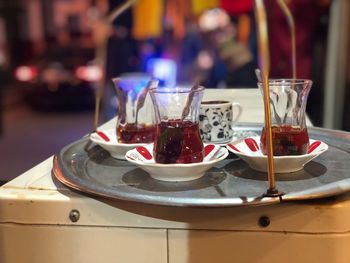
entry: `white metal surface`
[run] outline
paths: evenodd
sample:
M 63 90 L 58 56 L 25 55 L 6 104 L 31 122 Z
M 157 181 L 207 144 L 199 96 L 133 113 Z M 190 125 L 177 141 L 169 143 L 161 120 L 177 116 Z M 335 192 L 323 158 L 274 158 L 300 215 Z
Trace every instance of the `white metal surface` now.
M 100 200 L 75 193 L 58 184 L 54 184 L 45 164 L 45 162 L 1 188 L 0 195 L 0 262 L 34 262 L 107 262 L 214 262 L 231 262 L 234 257 L 240 262 L 274 262 L 279 259 L 288 262 L 307 262 L 318 257 L 318 262 L 346 262 L 349 256 L 350 234 L 350 203 L 349 194 L 330 200 L 320 200 L 312 202 L 288 203 L 259 207 L 221 208 L 208 209 L 200 208 L 180 208 L 149 205 L 119 201 Z M 80 212 L 80 218 L 76 223 L 69 220 L 69 213 L 74 209 Z M 263 216 L 269 217 L 271 223 L 266 227 L 259 226 L 259 219 Z

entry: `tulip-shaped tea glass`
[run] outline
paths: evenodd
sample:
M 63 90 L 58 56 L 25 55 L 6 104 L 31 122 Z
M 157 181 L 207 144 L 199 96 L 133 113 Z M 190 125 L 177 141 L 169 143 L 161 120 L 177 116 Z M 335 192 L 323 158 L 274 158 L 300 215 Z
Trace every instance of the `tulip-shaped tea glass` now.
M 292 155 L 301 155 L 306 153 L 309 145 L 309 138 L 306 123 L 305 113 L 308 95 L 312 85 L 312 80 L 294 79 L 270 79 L 269 82 L 270 98 L 271 120 L 273 144 L 273 153 L 275 156 Z M 261 148 L 263 153 L 267 154 L 267 141 L 265 128 L 263 128 L 261 138 Z M 261 90 L 263 90 L 261 81 L 257 84 Z
M 199 110 L 205 87 L 197 86 L 192 88 L 188 87 L 164 88 L 159 87 L 150 89 L 150 93 L 155 108 L 156 124 L 156 135 L 153 152 L 156 163 L 170 164 L 171 163 L 193 163 L 202 162 L 204 155 L 203 143 L 199 131 Z
M 155 133 L 155 128 L 154 109 L 152 101 L 149 94 L 149 89 L 157 86 L 158 82 L 152 80 L 148 75 L 142 74 L 125 74 L 119 77 L 113 79 L 118 101 L 118 107 L 117 126 L 116 130 L 118 142 L 123 143 L 150 143 L 154 141 Z

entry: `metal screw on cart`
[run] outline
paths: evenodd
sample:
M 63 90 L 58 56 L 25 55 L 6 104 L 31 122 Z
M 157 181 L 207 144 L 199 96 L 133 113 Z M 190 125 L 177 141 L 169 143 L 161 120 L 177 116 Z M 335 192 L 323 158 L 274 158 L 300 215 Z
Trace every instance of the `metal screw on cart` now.
M 261 216 L 258 221 L 259 226 L 262 227 L 266 227 L 270 225 L 270 218 L 267 216 Z
M 69 217 L 72 222 L 77 222 L 80 218 L 80 213 L 79 211 L 74 209 L 75 210 L 71 210 L 69 214 Z

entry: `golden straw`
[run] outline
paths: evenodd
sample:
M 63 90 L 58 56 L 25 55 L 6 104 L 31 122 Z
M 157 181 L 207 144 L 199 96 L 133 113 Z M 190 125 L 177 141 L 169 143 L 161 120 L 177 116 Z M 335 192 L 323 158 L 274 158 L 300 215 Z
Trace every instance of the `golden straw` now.
M 294 19 L 290 11 L 290 10 L 284 0 L 277 0 L 277 2 L 282 10 L 285 16 L 286 16 L 287 22 L 289 26 L 291 37 L 292 57 L 292 69 L 293 79 L 296 79 L 296 45 L 295 28 L 295 24 Z
M 255 0 L 255 13 L 257 26 L 258 42 L 258 47 L 260 64 L 262 76 L 263 91 L 264 103 L 265 123 L 265 127 L 267 135 L 268 157 L 268 172 L 269 188 L 267 194 L 276 194 L 275 179 L 274 166 L 273 153 L 272 136 L 270 107 L 269 86 L 269 77 L 270 61 L 269 57 L 268 36 L 267 22 L 266 17 L 266 13 L 264 5 L 263 0 Z

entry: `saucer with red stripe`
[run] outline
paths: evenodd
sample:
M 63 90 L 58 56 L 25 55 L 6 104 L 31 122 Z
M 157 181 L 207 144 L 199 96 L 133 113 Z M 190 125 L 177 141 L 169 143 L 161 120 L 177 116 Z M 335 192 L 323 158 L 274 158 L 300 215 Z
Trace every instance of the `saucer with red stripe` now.
M 145 146 L 140 146 L 128 151 L 125 156 L 126 160 L 136 165 L 150 174 L 150 176 L 158 180 L 165 181 L 174 182 L 189 181 L 197 179 L 203 176 L 205 172 L 214 166 L 218 162 L 225 159 L 228 155 L 228 150 L 225 148 L 218 145 L 210 144 L 205 144 L 204 147 L 205 156 L 202 162 L 195 163 L 177 164 L 164 164 L 156 163 L 153 157 L 153 144 L 149 144 Z
M 274 156 L 274 160 L 275 170 L 276 173 L 288 173 L 297 171 L 303 169 L 304 165 L 324 152 L 328 149 L 328 145 L 320 140 L 309 139 L 309 146 L 306 154 L 302 155 Z M 254 137 L 246 138 L 226 146 L 229 151 L 235 154 L 245 161 L 252 169 L 264 172 L 268 171 L 267 170 L 267 156 L 263 154 L 260 148 L 260 139 L 259 135 Z
M 125 156 L 126 152 L 139 146 L 148 145 L 144 143 L 131 143 L 133 144 L 122 143 L 118 142 L 115 129 L 108 129 L 102 130 L 100 129 L 90 135 L 90 137 L 91 141 L 92 141 L 100 146 L 110 153 L 110 154 L 113 158 L 125 160 Z

